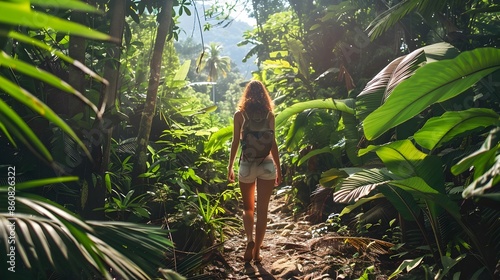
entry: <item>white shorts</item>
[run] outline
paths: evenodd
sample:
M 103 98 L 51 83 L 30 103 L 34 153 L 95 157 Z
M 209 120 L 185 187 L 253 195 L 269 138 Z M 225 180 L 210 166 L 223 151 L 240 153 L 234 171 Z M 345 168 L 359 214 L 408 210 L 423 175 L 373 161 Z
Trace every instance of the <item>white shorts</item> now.
M 239 169 L 238 174 L 240 182 L 247 183 L 251 183 L 255 182 L 257 178 L 265 180 L 276 180 L 276 169 L 273 160 L 270 158 L 268 158 L 263 161 L 259 160 L 256 160 L 253 162 L 240 161 Z

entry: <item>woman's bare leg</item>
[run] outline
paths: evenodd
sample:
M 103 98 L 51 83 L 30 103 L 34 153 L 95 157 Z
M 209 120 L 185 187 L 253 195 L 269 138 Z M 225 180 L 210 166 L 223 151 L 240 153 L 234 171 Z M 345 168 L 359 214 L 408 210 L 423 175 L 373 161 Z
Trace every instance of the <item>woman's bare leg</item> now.
M 241 191 L 243 203 L 243 222 L 245 231 L 247 238 L 247 242 L 253 241 L 254 214 L 255 208 L 255 183 L 247 183 L 239 182 L 239 184 Z
M 256 227 L 255 242 L 254 253 L 253 255 L 255 260 L 260 260 L 260 248 L 263 242 L 267 226 L 268 207 L 270 199 L 274 188 L 275 180 L 267 180 L 257 179 L 257 216 Z

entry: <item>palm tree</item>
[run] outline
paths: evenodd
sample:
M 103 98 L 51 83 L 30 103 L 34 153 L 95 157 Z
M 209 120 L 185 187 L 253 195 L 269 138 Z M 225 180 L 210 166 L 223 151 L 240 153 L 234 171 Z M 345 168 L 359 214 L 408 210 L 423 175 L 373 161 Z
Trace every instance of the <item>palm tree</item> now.
M 215 83 L 218 79 L 221 74 L 224 78 L 231 69 L 231 59 L 227 56 L 221 56 L 222 49 L 222 45 L 213 42 L 206 46 L 204 50 L 198 59 L 197 64 L 197 72 L 203 71 L 204 69 L 208 69 L 208 81 L 214 83 L 212 89 L 213 99 L 214 104 L 215 102 Z
M 220 73 L 224 77 L 226 77 L 227 73 L 231 70 L 230 59 L 228 56 L 221 56 L 222 49 L 222 45 L 213 42 L 206 46 L 203 52 L 198 59 L 198 68 L 197 70 L 198 72 L 208 68 L 208 82 L 217 82 Z

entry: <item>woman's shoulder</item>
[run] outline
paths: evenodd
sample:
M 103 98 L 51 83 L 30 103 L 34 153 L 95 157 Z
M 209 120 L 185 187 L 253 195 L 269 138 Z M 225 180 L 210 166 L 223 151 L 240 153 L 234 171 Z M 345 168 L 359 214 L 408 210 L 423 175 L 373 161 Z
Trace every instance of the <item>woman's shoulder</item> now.
M 243 120 L 244 116 L 243 118 L 243 112 L 239 110 L 238 110 L 234 113 L 233 118 L 235 120 Z

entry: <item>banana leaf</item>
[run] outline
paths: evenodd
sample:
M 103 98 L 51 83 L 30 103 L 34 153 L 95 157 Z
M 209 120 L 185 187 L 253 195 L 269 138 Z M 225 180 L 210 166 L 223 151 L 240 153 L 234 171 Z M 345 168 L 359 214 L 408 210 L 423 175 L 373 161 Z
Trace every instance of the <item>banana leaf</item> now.
M 390 129 L 414 117 L 433 104 L 445 101 L 454 97 L 467 90 L 481 79 L 500 68 L 500 49 L 492 48 L 480 48 L 474 50 L 465 52 L 453 59 L 436 62 L 428 64 L 418 69 L 413 76 L 399 84 L 384 104 L 366 117 L 363 123 L 363 128 L 367 139 L 371 140 L 377 138 Z
M 500 124 L 500 115 L 490 109 L 478 108 L 473 108 L 463 111 L 457 111 L 447 112 L 442 115 L 441 116 L 429 119 L 421 129 L 414 134 L 415 141 L 421 146 L 429 150 L 432 150 L 441 146 L 447 142 L 452 140 L 457 136 L 467 132 L 471 132 L 478 128 L 482 128 Z

